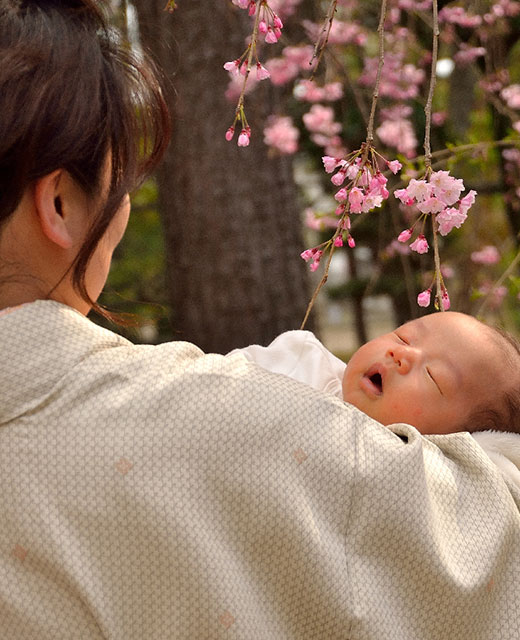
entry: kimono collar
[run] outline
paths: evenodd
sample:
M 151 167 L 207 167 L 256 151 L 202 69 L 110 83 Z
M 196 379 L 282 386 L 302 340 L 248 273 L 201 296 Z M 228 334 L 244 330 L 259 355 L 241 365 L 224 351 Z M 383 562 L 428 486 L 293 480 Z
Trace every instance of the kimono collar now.
M 0 425 L 40 406 L 50 395 L 62 377 L 94 350 L 130 344 L 127 340 L 98 326 L 77 311 L 59 302 L 47 300 L 39 300 L 5 311 L 0 317 Z

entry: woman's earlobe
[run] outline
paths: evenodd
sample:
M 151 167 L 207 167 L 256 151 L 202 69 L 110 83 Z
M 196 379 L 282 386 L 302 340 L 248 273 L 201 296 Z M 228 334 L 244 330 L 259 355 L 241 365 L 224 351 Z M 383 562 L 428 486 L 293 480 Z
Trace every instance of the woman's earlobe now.
M 69 249 L 74 245 L 74 240 L 69 225 L 73 222 L 68 220 L 64 213 L 64 207 L 63 196 L 59 193 L 62 187 L 61 183 L 64 177 L 64 171 L 60 169 L 37 180 L 34 190 L 34 203 L 41 230 L 44 236 L 50 241 L 59 247 L 65 250 Z

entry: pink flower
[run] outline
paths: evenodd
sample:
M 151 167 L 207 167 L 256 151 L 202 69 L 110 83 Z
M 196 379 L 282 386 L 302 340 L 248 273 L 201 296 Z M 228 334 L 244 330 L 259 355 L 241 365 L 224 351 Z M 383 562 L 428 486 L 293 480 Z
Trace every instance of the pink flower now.
M 413 198 L 418 202 L 422 202 L 431 196 L 433 191 L 433 185 L 432 185 L 424 180 L 411 179 L 409 184 L 407 188 L 408 195 Z
M 348 245 L 350 248 L 354 248 L 356 245 L 355 241 L 353 237 L 349 235 L 348 240 Z
M 436 126 L 442 126 L 446 120 L 447 116 L 447 113 L 443 111 L 439 111 L 437 112 L 433 112 L 431 118 L 432 116 L 432 124 Z
M 406 119 L 400 119 L 395 121 L 385 120 L 376 130 L 378 136 L 385 145 L 395 148 L 399 152 L 410 158 L 416 155 L 417 140 L 414 129 L 410 121 Z
M 382 203 L 383 199 L 383 195 L 377 195 L 371 191 L 369 194 L 365 196 L 362 206 L 362 213 L 366 213 L 370 211 L 376 207 L 380 207 Z
M 431 297 L 431 289 L 427 289 L 418 294 L 417 301 L 418 305 L 422 307 L 428 307 L 430 303 Z
M 300 254 L 301 258 L 305 260 L 306 261 L 310 260 L 316 252 L 316 249 L 314 248 L 305 250 Z
M 402 231 L 397 238 L 399 242 L 405 243 L 406 242 L 410 239 L 412 234 L 412 230 L 411 229 L 407 229 Z
M 225 137 L 227 141 L 231 141 L 234 135 L 234 130 L 235 132 L 234 126 L 230 126 L 226 132 Z
M 489 304 L 491 308 L 495 309 L 499 308 L 502 303 L 508 292 L 507 287 L 501 286 L 494 288 L 491 282 L 486 281 L 480 286 L 478 290 L 481 294 L 489 296 Z
M 270 25 L 267 29 L 267 32 L 265 36 L 265 42 L 270 44 L 274 44 L 278 41 L 278 37 L 276 36 L 275 29 L 274 31 Z
M 345 188 L 341 188 L 335 195 L 335 199 L 339 202 L 343 202 L 347 200 L 347 191 Z
M 275 14 L 273 20 L 273 26 L 276 28 L 281 29 L 283 28 L 283 24 L 281 19 L 280 19 L 278 15 Z
M 462 212 L 467 213 L 468 209 L 474 204 L 477 193 L 475 190 L 470 190 L 461 200 L 459 204 L 459 210 Z
M 361 213 L 364 199 L 363 191 L 357 187 L 353 187 L 350 191 L 348 198 L 351 213 Z
M 428 243 L 424 235 L 420 234 L 415 241 L 410 244 L 410 248 L 414 251 L 420 254 L 423 254 L 427 252 L 429 247 Z
M 344 182 L 346 175 L 346 171 L 342 169 L 340 169 L 337 173 L 332 176 L 331 181 L 335 186 L 339 186 Z
M 449 171 L 439 171 L 431 173 L 430 184 L 433 185 L 433 195 L 442 200 L 445 204 L 449 206 L 455 203 L 459 198 L 461 193 L 464 189 L 464 185 L 462 179 L 456 179 L 449 175 Z
M 451 304 L 447 289 L 443 289 L 441 298 L 442 304 L 443 309 L 446 311 L 450 309 Z
M 263 19 L 259 22 L 258 29 L 261 34 L 266 34 L 268 30 L 268 28 L 266 23 Z
M 397 172 L 401 170 L 402 166 L 402 165 L 399 161 L 395 160 L 392 161 L 388 162 L 387 161 L 387 165 L 393 174 L 397 174 Z
M 258 81 L 266 79 L 270 77 L 270 74 L 268 70 L 258 62 L 257 61 L 256 70 L 256 74 Z
M 408 190 L 404 188 L 405 189 L 399 189 L 395 191 L 394 192 L 394 196 L 399 199 L 402 203 L 408 206 L 412 206 L 414 203 L 414 199 L 409 195 Z
M 320 215 L 315 213 L 310 207 L 305 209 L 305 226 L 309 228 L 314 230 L 323 231 L 328 228 L 337 229 L 337 219 L 331 216 Z
M 503 89 L 500 94 L 503 99 L 507 102 L 508 106 L 512 109 L 520 109 L 520 84 L 513 84 Z
M 339 247 L 343 246 L 343 240 L 341 235 L 339 235 L 335 238 L 334 242 L 334 245 L 335 247 Z
M 418 203 L 417 207 L 421 213 L 439 213 L 445 208 L 446 204 L 436 197 L 433 196 L 423 201 Z
M 498 263 L 500 259 L 500 255 L 497 248 L 492 245 L 487 245 L 480 250 L 471 253 L 471 259 L 474 263 L 481 264 L 494 264 Z
M 241 60 L 237 59 L 236 60 L 227 62 L 223 65 L 224 69 L 231 73 L 237 76 L 240 72 L 240 61 Z
M 335 210 L 335 214 L 338 216 L 342 215 L 344 213 L 345 209 L 345 204 L 340 204 Z
M 314 260 L 309 267 L 312 272 L 316 271 L 319 265 L 323 252 L 322 250 L 317 250 L 315 247 L 314 249 L 312 249 L 313 253 L 312 255 L 314 259 Z
M 340 164 L 341 160 L 330 156 L 323 156 L 322 159 L 324 166 L 326 172 L 329 173 L 333 172 L 336 167 Z
M 238 146 L 244 147 L 249 145 L 250 141 L 250 137 L 246 129 L 243 129 L 240 134 L 238 140 Z
M 304 114 L 302 118 L 305 126 L 310 132 L 315 133 L 323 134 L 324 136 L 331 137 L 337 134 L 341 131 L 341 124 L 334 122 L 334 113 L 333 109 L 319 104 L 315 104 L 311 108 L 308 113 Z
M 298 149 L 298 145 L 299 133 L 298 129 L 294 126 L 291 117 L 275 116 L 270 116 L 264 129 L 264 140 L 265 144 L 274 148 L 283 154 L 294 154 Z
M 439 232 L 442 236 L 446 236 L 453 228 L 459 228 L 463 224 L 467 217 L 466 211 L 461 211 L 455 208 L 448 208 L 438 214 L 436 218 L 439 226 Z

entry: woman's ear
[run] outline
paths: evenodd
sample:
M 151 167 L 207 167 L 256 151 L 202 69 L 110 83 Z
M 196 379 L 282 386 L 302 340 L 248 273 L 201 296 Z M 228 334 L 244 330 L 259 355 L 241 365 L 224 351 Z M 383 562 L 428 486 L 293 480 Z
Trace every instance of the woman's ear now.
M 34 191 L 34 204 L 43 234 L 53 243 L 66 250 L 72 247 L 75 239 L 73 232 L 75 228 L 75 224 L 68 214 L 68 190 L 65 184 L 70 178 L 63 169 L 59 169 L 35 181 Z

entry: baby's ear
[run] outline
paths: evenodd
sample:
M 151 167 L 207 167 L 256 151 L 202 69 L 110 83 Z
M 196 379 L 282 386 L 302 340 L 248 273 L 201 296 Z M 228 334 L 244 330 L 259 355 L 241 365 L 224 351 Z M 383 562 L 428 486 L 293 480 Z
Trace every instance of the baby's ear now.
M 37 180 L 34 189 L 34 204 L 42 232 L 53 243 L 66 250 L 71 248 L 74 243 L 74 239 L 70 228 L 70 221 L 64 213 L 69 204 L 65 202 L 67 190 L 64 185 L 64 181 L 71 178 L 63 169 L 59 169 Z

